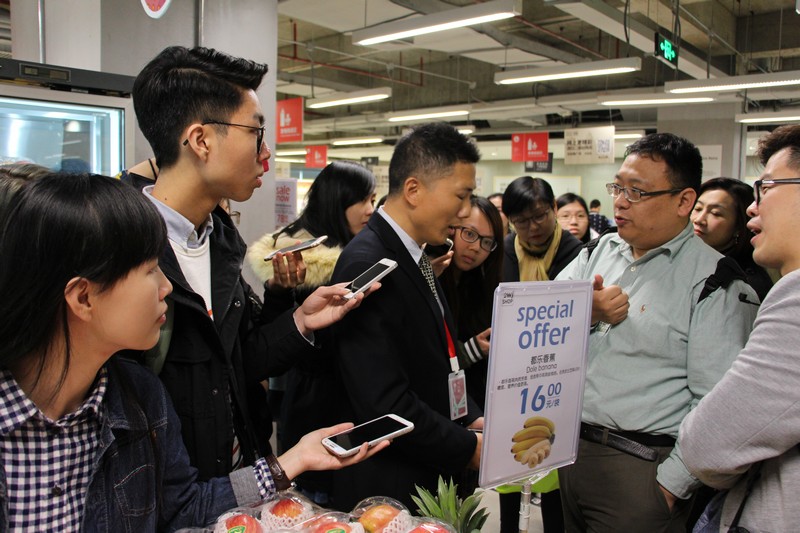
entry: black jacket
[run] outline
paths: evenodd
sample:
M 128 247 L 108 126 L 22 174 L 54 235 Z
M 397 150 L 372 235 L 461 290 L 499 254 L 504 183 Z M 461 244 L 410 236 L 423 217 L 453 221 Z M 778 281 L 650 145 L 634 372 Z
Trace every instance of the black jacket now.
M 251 464 L 257 456 L 267 452 L 271 418 L 259 381 L 286 371 L 297 357 L 313 349 L 297 330 L 292 316 L 293 296 L 289 292 L 281 301 L 265 293 L 269 301 L 264 307 L 240 274 L 246 247 L 230 218 L 223 209 L 217 208 L 212 214 L 214 226 L 210 239 L 213 320 L 208 316 L 202 297 L 191 290 L 181 270 L 171 246 L 167 244 L 159 260 L 159 266 L 173 285 L 173 291 L 166 299 L 174 315 L 172 335 L 163 368 L 159 375 L 172 400 L 180 421 L 182 434 L 192 465 L 198 468 L 200 480 L 229 474 L 231 469 L 234 428 L 239 439 L 246 464 Z M 139 188 L 153 183 L 130 174 L 126 181 Z M 277 316 L 276 305 L 288 310 Z M 251 406 L 248 397 L 264 403 Z
M 361 463 L 334 473 L 334 499 L 336 508 L 349 510 L 364 497 L 380 495 L 398 499 L 411 509 L 416 508 L 410 498 L 415 484 L 435 491 L 438 475 L 459 481 L 476 447 L 476 436 L 464 427 L 483 414 L 470 399 L 468 415 L 451 422 L 449 415 L 448 376 L 450 369 L 443 316 L 425 279 L 400 239 L 377 210 L 367 225 L 344 249 L 334 270 L 332 282 L 351 280 L 383 257 L 397 261 L 398 267 L 381 281 L 382 286 L 333 327 L 337 346 L 336 362 L 342 381 L 337 397 L 346 401 L 342 412 L 353 415 L 352 421 L 360 423 L 388 413 L 395 413 L 413 422 L 416 428 L 410 433 L 395 440 L 388 449 Z M 444 299 L 445 319 L 454 339 L 458 334 Z
M 548 278 L 552 280 L 577 256 L 583 245 L 582 243 L 566 230 L 562 229 L 562 234 L 560 244 L 550 268 L 548 271 Z M 504 239 L 504 251 L 503 274 L 502 278 L 504 282 L 513 282 L 520 281 L 519 276 L 519 264 L 514 245 L 515 233 L 511 233 Z

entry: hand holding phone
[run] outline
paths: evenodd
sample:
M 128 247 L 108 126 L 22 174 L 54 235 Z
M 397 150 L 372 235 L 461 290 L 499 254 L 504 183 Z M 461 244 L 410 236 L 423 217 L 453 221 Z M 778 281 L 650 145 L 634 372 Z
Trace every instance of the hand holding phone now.
M 327 240 L 327 234 L 319 237 L 315 238 L 279 249 L 271 252 L 264 257 L 264 261 L 270 261 L 277 253 L 286 254 L 301 251 L 315 247 L 321 244 Z
M 356 454 L 365 441 L 372 447 L 385 440 L 390 440 L 401 435 L 408 433 L 414 429 L 413 423 L 395 414 L 388 414 L 323 439 L 322 443 L 325 448 L 338 457 L 348 457 Z
M 383 258 L 356 278 L 351 283 L 349 287 L 350 292 L 343 296 L 348 300 L 354 298 L 357 294 L 365 292 L 372 284 L 386 276 L 397 267 L 397 263 L 391 259 Z

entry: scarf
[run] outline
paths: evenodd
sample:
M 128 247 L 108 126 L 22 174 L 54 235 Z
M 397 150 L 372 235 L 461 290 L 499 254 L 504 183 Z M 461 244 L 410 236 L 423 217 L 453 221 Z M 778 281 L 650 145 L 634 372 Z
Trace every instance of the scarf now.
M 519 277 L 520 281 L 545 281 L 549 280 L 548 272 L 559 248 L 562 235 L 562 228 L 556 221 L 554 233 L 550 240 L 549 244 L 541 246 L 530 246 L 517 235 L 514 241 L 515 251 L 519 266 Z

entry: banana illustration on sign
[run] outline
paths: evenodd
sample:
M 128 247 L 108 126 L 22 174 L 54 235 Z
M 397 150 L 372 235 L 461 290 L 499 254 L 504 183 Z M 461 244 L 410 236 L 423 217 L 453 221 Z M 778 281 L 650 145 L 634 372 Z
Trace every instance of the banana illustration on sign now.
M 523 429 L 519 430 L 513 435 L 511 452 L 514 456 L 515 460 L 532 468 L 544 461 L 549 456 L 552 449 L 552 444 L 555 438 L 555 424 L 550 420 L 544 417 L 538 416 L 528 418 L 525 422 Z

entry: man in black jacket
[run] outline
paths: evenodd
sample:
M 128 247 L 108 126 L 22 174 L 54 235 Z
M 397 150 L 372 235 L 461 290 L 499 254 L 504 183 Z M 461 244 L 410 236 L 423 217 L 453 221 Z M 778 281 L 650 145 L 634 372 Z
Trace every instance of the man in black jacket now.
M 286 311 L 276 316 L 274 308 L 261 308 L 260 301 L 240 275 L 246 247 L 229 216 L 218 205 L 224 197 L 239 202 L 249 199 L 261 182 L 270 151 L 264 142 L 264 118 L 256 92 L 268 67 L 205 48 L 188 49 L 176 46 L 165 49 L 142 70 L 134 83 L 133 98 L 139 126 L 152 147 L 160 171 L 156 183 L 142 188 L 166 220 L 170 246 L 165 249 L 158 264 L 175 287 L 168 300 L 171 331 L 146 358 L 167 388 L 181 421 L 183 439 L 193 465 L 198 468 L 201 479 L 224 475 L 267 452 L 266 430 L 269 420 L 256 425 L 253 415 L 261 415 L 265 405 L 251 407 L 246 396 L 266 377 L 284 372 L 296 358 L 313 349 L 313 331 L 335 322 L 358 303 L 348 303 L 341 297 L 348 292 L 342 287 L 320 287 L 297 309 L 285 298 Z M 288 288 L 302 281 L 301 255 L 275 259 L 276 276 L 270 283 Z M 148 185 L 130 176 L 133 185 Z

